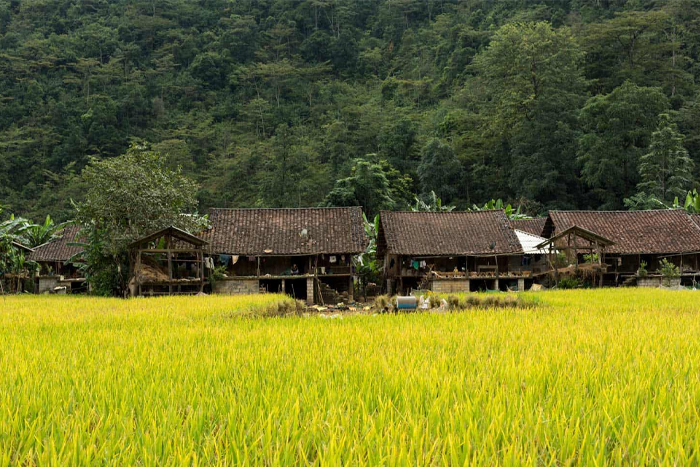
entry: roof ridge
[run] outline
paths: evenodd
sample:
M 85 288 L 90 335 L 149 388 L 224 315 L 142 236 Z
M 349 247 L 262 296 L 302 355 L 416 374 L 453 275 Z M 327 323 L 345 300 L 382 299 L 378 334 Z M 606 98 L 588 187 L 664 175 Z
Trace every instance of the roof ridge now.
M 331 206 L 327 207 L 302 207 L 292 208 L 288 207 L 284 208 L 230 208 L 212 207 L 208 208 L 209 211 L 213 210 L 228 211 L 283 211 L 312 210 L 345 210 L 361 208 L 361 206 Z
M 474 214 L 479 213 L 502 212 L 506 211 L 503 209 L 491 209 L 487 210 L 479 210 L 475 211 L 469 210 L 459 211 L 455 210 L 451 211 L 414 211 L 400 210 L 396 211 L 388 210 L 380 210 L 380 213 L 399 213 L 422 214 L 461 214 L 470 213 Z
M 609 213 L 628 213 L 661 212 L 679 212 L 677 211 L 688 212 L 682 208 L 672 208 L 670 209 L 655 209 L 633 210 L 549 210 L 548 213 Z

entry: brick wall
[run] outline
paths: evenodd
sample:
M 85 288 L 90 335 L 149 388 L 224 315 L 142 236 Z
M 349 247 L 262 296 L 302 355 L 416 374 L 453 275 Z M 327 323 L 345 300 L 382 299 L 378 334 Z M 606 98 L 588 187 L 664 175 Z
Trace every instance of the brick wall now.
M 213 286 L 213 292 L 217 294 L 239 295 L 242 294 L 254 294 L 259 292 L 259 281 L 256 279 L 239 280 L 233 279 L 223 279 L 215 282 Z

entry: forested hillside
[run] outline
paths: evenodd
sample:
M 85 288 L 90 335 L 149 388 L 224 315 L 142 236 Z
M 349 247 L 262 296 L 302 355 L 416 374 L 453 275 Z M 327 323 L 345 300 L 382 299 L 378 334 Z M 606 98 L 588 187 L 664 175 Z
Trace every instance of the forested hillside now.
M 199 183 L 200 211 L 210 206 L 285 207 L 360 203 L 373 209 L 406 207 L 418 195 L 435 191 L 443 201 L 463 208 L 499 197 L 522 205 L 532 215 L 549 208 L 621 209 L 625 198 L 636 199 L 641 207 L 651 194 L 664 201 L 695 186 L 700 170 L 700 86 L 700 1 L 549 0 L 478 1 L 474 0 L 0 0 L 0 202 L 12 211 L 38 220 L 49 213 L 61 221 L 71 216 L 70 200 L 80 200 L 83 190 L 76 177 L 91 158 L 108 158 L 124 153 L 132 142 L 148 143 Z

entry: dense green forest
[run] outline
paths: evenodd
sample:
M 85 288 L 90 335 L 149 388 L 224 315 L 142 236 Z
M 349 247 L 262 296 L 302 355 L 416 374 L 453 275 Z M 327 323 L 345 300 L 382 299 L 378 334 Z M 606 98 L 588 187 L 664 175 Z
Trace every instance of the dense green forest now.
M 373 209 L 406 207 L 417 196 L 435 191 L 444 201 L 462 208 L 497 197 L 519 204 L 532 215 L 550 208 L 613 209 L 645 206 L 652 195 L 666 202 L 697 185 L 700 163 L 700 1 L 546 0 L 479 1 L 473 0 L 0 0 L 0 202 L 10 211 L 39 220 L 49 213 L 59 221 L 71 217 L 71 200 L 80 201 L 84 191 L 78 175 L 92 158 L 104 159 L 123 154 L 135 141 L 165 155 L 167 163 L 198 181 L 199 207 L 287 207 L 360 203 Z

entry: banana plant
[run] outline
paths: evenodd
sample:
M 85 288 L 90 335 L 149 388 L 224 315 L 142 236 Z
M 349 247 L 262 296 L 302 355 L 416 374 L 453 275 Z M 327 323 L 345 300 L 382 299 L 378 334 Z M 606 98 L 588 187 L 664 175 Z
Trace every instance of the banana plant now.
M 66 223 L 55 224 L 48 214 L 43 224 L 35 224 L 29 223 L 18 229 L 18 233 L 24 244 L 32 248 L 46 243 L 58 237 L 57 233 L 65 227 Z
M 521 208 L 519 205 L 517 209 L 513 208 L 511 204 L 505 204 L 500 197 L 497 201 L 493 199 L 481 206 L 474 204 L 470 210 L 471 211 L 498 210 L 503 210 L 508 218 L 512 220 L 529 219 L 532 217 L 521 212 Z
M 443 205 L 440 197 L 438 197 L 434 191 L 430 191 L 432 192 L 428 195 L 430 201 L 426 202 L 418 197 L 415 197 L 415 205 L 411 206 L 411 210 L 415 212 L 450 212 L 454 210 L 456 206 L 447 205 Z
M 700 196 L 695 188 L 694 190 L 688 192 L 683 206 L 688 212 L 693 213 L 700 214 Z M 675 204 L 678 204 L 677 198 Z

